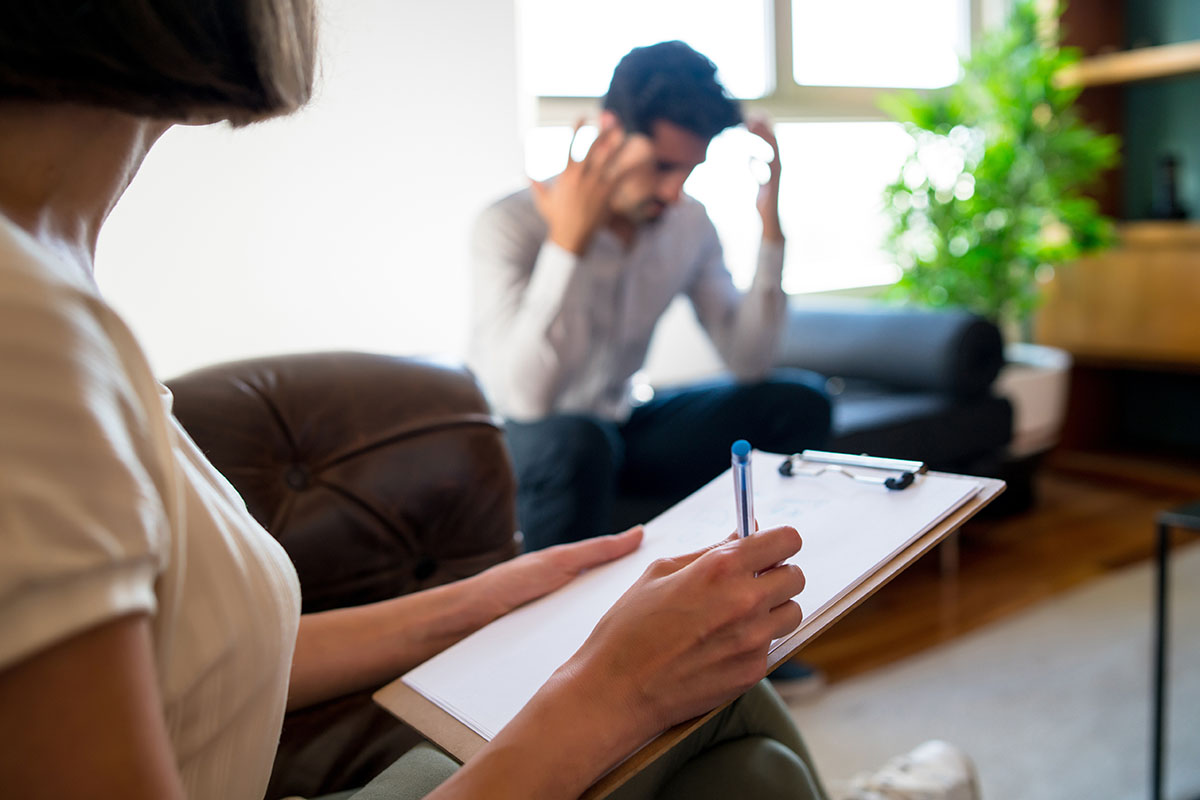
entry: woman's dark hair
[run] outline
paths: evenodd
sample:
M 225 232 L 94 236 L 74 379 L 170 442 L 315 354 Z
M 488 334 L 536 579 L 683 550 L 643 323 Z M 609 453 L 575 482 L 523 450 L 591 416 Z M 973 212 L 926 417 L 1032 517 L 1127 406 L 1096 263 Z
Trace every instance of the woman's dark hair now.
M 0 99 L 24 98 L 107 107 L 138 115 L 195 121 L 229 120 L 237 125 L 288 112 L 304 104 L 312 93 L 315 53 L 315 0 L 27 0 L 5 4 L 0 12 Z
M 725 129 L 743 122 L 738 103 L 715 78 L 717 68 L 709 59 L 681 41 L 668 41 L 634 49 L 622 58 L 614 72 L 602 107 L 614 113 L 627 131 L 650 134 L 653 121 L 662 120 L 670 122 L 708 141 Z

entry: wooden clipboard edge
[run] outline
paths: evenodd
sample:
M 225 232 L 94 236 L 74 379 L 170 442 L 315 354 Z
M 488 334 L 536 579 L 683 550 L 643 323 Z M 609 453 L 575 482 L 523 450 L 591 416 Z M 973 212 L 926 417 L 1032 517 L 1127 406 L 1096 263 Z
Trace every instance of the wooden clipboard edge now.
M 772 652 L 768 661 L 769 672 L 892 579 L 919 557 L 925 554 L 988 504 L 1006 488 L 1001 480 L 932 472 L 928 474 L 982 482 L 981 488 L 940 522 L 860 583 Z M 375 702 L 414 728 L 459 761 L 466 762 L 486 744 L 486 740 L 472 729 L 398 679 L 372 694 Z M 581 800 L 601 800 L 726 707 L 722 706 L 699 717 L 679 724 L 665 731 L 597 781 L 581 796 Z
M 469 761 L 488 741 L 468 726 L 398 679 L 373 692 L 372 698 L 375 702 L 426 737 L 453 758 L 461 762 Z

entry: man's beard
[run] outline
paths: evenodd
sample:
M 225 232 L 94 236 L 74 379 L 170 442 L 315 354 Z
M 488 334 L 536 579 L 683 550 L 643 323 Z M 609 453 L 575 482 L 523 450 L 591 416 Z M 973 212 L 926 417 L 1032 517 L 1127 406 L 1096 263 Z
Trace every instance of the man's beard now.
M 642 223 L 651 223 L 659 219 L 662 215 L 666 208 L 665 204 L 658 200 L 650 200 L 638 205 L 631 216 L 635 222 Z

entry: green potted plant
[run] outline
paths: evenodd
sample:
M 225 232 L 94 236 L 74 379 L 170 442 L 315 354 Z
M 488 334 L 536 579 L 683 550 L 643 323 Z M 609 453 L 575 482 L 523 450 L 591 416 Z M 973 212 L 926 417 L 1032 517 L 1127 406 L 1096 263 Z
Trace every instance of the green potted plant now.
M 1118 138 L 1097 133 L 1082 122 L 1074 108 L 1080 88 L 1062 82 L 1061 72 L 1081 58 L 1078 50 L 1061 46 L 1058 9 L 1043 12 L 1035 0 L 1017 0 L 1007 24 L 985 36 L 963 62 L 960 81 L 940 91 L 895 93 L 884 100 L 886 112 L 903 123 L 914 145 L 896 180 L 884 192 L 884 204 L 892 222 L 886 244 L 903 273 L 892 291 L 892 297 L 931 307 L 964 307 L 995 320 L 1010 341 L 1030 341 L 1032 314 L 1041 299 L 1041 288 L 1056 268 L 1115 242 L 1114 225 L 1085 193 L 1103 171 L 1117 162 Z M 1062 408 L 1065 404 L 1065 382 L 1069 356 L 1029 346 L 1009 346 L 1008 357 L 1048 361 L 1063 377 L 1048 402 Z M 1020 427 L 1022 413 L 1031 411 L 1021 398 L 1013 398 Z

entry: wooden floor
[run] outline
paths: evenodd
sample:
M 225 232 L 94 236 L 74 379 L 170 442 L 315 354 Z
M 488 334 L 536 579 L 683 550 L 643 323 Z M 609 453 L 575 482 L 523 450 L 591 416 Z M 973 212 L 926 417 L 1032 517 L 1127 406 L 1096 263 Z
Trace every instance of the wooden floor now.
M 1052 454 L 1037 476 L 1037 501 L 1032 511 L 1000 519 L 970 521 L 959 533 L 957 570 L 946 571 L 938 551 L 934 551 L 891 582 L 803 650 L 799 656 L 821 669 L 831 683 L 882 666 L 1037 604 L 1062 591 L 1154 554 L 1155 516 L 1161 510 L 1200 498 L 1200 469 L 1182 468 L 1175 464 L 1080 454 Z

